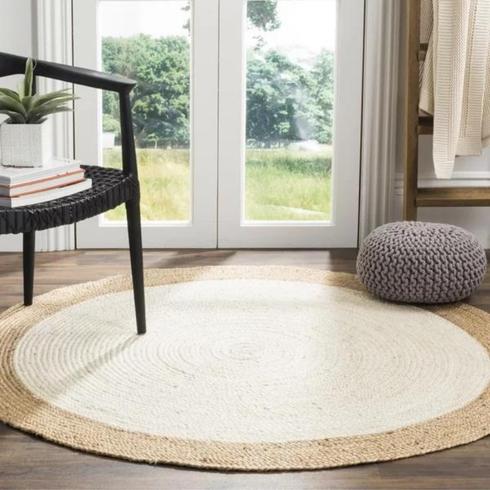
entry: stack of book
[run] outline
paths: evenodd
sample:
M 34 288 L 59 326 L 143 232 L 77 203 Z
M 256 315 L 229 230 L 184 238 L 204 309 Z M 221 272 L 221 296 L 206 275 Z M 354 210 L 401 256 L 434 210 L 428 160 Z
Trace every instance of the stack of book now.
M 65 197 L 91 188 L 92 184 L 91 179 L 85 178 L 84 173 L 79 161 L 58 159 L 54 159 L 51 163 L 42 167 L 27 168 L 0 166 L 0 206 L 13 208 L 41 203 Z

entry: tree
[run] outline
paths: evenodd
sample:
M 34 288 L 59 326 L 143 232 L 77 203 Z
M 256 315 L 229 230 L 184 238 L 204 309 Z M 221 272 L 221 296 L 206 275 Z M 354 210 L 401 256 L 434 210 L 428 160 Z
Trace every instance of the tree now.
M 280 22 L 277 11 L 277 0 L 268 0 L 266 1 L 249 1 L 247 7 L 247 16 L 252 25 L 263 31 L 271 31 L 280 27 Z
M 189 97 L 190 81 L 189 40 L 182 36 L 155 38 L 143 34 L 126 38 L 107 37 L 102 40 L 102 56 L 104 70 L 121 74 L 138 81 L 138 85 L 133 92 L 131 98 L 136 140 L 139 146 L 184 146 L 189 144 L 189 124 L 190 102 Z M 280 24 L 277 12 L 277 0 L 248 1 L 247 16 L 252 25 L 263 31 L 270 31 L 278 28 Z M 105 92 L 103 98 L 103 123 L 104 131 L 114 132 L 119 140 L 118 103 L 116 94 Z M 183 9 L 190 10 L 190 4 Z
M 315 139 L 324 144 L 331 144 L 334 102 L 334 54 L 329 51 L 322 51 L 313 62 L 303 66 L 292 61 L 287 54 L 276 50 L 266 50 L 264 46 L 251 48 L 248 53 L 247 78 L 247 139 L 250 144 L 269 147 L 299 140 Z M 143 34 L 127 38 L 104 38 L 102 44 L 104 69 L 137 80 L 138 84 L 132 94 L 131 102 L 134 118 L 135 136 L 140 147 L 181 147 L 189 145 L 190 105 L 190 51 L 189 40 L 183 36 L 155 38 Z M 103 104 L 103 130 L 119 133 L 118 115 L 119 111 L 117 96 L 111 93 L 104 93 Z M 254 21 L 264 29 L 273 28 L 276 17 L 276 2 L 249 2 L 249 5 L 266 4 L 267 8 L 254 10 Z
M 299 65 L 293 63 L 282 53 L 272 50 L 265 53 L 254 51 L 249 53 L 247 76 L 247 137 L 249 144 L 264 145 L 268 147 L 293 140 L 302 140 L 312 138 L 314 131 L 314 100 L 311 94 L 312 82 L 308 72 Z
M 271 31 L 277 29 L 280 25 L 277 13 L 277 0 L 263 0 L 259 1 L 251 1 L 247 2 L 247 17 L 251 24 L 257 28 L 264 31 Z M 190 3 L 188 5 L 184 6 L 182 10 L 186 11 L 190 11 L 191 8 Z M 183 26 L 190 31 L 190 20 Z
M 312 89 L 312 96 L 316 102 L 314 112 L 315 127 L 314 131 L 316 139 L 321 143 L 328 144 L 332 144 L 333 132 L 334 89 L 334 52 L 323 50 L 318 56 L 316 61 L 311 71 Z
M 189 144 L 189 106 L 190 74 L 189 41 L 183 37 L 169 37 L 155 38 L 143 34 L 126 38 L 104 38 L 102 46 L 104 70 L 117 73 L 139 81 L 131 96 L 136 140 L 140 146 L 183 146 Z M 113 118 L 117 118 L 118 110 L 117 100 L 114 94 L 104 93 L 103 112 Z M 107 125 L 111 120 L 106 118 Z

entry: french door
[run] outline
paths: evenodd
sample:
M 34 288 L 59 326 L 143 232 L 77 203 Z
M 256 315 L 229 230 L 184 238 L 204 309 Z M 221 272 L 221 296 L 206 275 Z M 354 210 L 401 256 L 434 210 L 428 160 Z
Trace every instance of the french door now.
M 139 81 L 138 91 L 134 93 L 133 109 L 140 179 L 142 186 L 143 243 L 145 247 L 184 247 L 211 248 L 216 246 L 217 222 L 217 110 L 219 13 L 217 0 L 199 0 L 190 5 L 187 0 L 132 1 L 92 0 L 75 0 L 73 5 L 74 27 L 74 63 L 81 66 L 116 71 Z M 76 105 L 75 118 L 75 155 L 83 161 L 101 163 L 109 166 L 120 165 L 119 130 L 117 126 L 118 110 L 116 97 L 81 88 L 77 94 L 80 98 Z M 77 228 L 77 245 L 82 248 L 115 248 L 128 246 L 124 209 L 120 208 L 80 224 Z M 163 82 L 151 72 L 169 74 Z
M 357 244 L 362 82 L 363 0 L 74 0 L 74 62 L 78 65 L 121 73 L 138 81 L 132 100 L 142 196 L 143 240 L 146 247 L 160 248 L 273 247 L 295 248 L 348 247 Z M 120 166 L 120 157 L 117 101 L 114 96 L 79 88 L 75 117 L 75 154 L 80 160 L 111 166 Z M 124 209 L 118 209 L 77 225 L 77 243 L 80 248 L 127 247 Z

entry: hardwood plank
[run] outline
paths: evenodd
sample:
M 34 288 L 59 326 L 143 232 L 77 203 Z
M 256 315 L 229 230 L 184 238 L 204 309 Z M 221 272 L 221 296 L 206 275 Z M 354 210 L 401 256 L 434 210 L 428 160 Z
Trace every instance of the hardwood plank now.
M 420 490 L 448 489 L 453 490 L 488 490 L 490 486 L 490 438 L 441 452 L 403 460 L 322 471 L 260 474 L 225 473 L 131 463 L 81 453 L 46 442 L 0 424 L 0 489 L 58 490 L 150 490 L 155 489 L 190 490 L 194 489 L 253 490 L 257 489 L 308 490 L 318 489 L 381 490 L 387 489 Z M 327 270 L 355 272 L 356 250 L 304 251 L 244 251 L 224 250 L 214 251 L 184 250 L 180 251 L 150 251 L 145 253 L 145 267 L 150 268 L 187 267 L 207 265 L 268 264 L 292 265 Z M 129 272 L 129 259 L 127 251 L 102 251 L 101 250 L 37 254 L 36 294 L 62 286 Z M 21 256 L 17 254 L 0 254 L 0 311 L 22 300 Z M 490 311 L 490 275 L 488 273 L 480 289 L 469 302 Z

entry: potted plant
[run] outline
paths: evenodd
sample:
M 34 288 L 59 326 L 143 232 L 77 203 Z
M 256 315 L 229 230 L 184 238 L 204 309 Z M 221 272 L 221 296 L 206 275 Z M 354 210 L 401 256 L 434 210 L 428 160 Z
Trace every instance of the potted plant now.
M 0 125 L 0 141 L 2 164 L 6 166 L 31 167 L 43 166 L 52 156 L 52 140 L 50 136 L 49 115 L 72 110 L 67 104 L 76 98 L 66 91 L 70 89 L 61 90 L 42 95 L 33 93 L 33 80 L 34 64 L 31 58 L 26 61 L 25 75 L 18 92 L 5 88 L 0 88 L 0 114 L 8 115 L 8 119 Z

